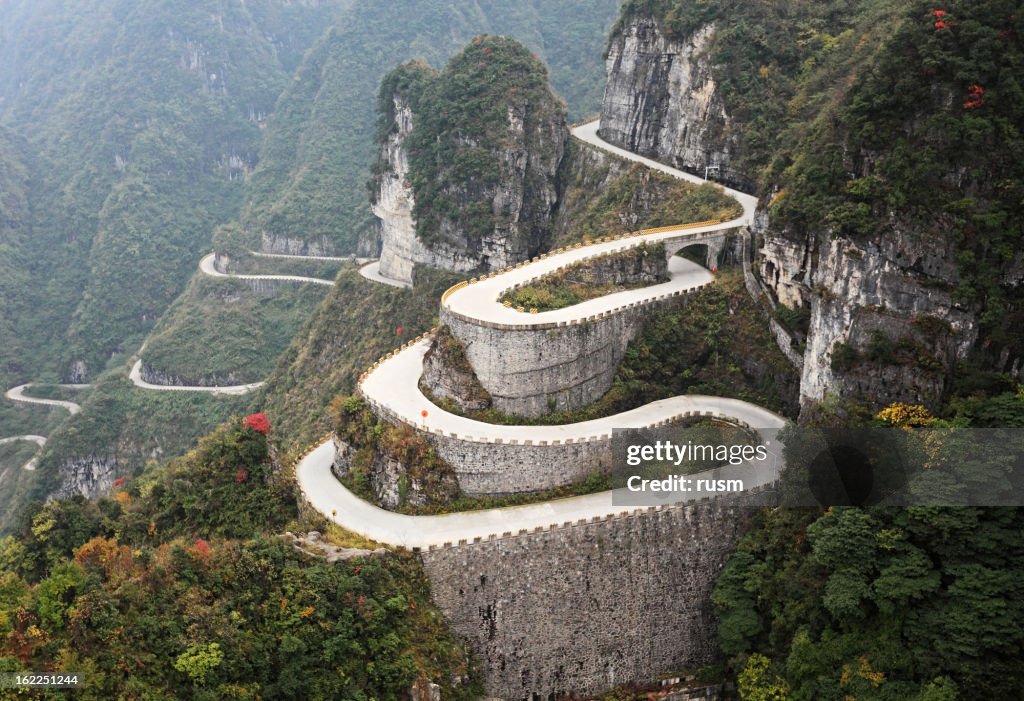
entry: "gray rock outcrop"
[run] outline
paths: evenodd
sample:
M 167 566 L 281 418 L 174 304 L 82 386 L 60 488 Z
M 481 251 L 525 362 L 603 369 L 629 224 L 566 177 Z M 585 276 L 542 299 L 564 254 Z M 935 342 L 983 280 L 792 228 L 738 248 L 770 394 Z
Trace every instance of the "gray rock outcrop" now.
M 714 34 L 714 26 L 704 26 L 683 42 L 668 39 L 654 18 L 636 15 L 622 25 L 610 41 L 606 67 L 608 77 L 602 105 L 600 135 L 608 142 L 677 167 L 734 185 L 745 185 L 748 180 L 735 166 L 736 139 L 731 132 L 732 125 L 713 75 L 708 50 Z

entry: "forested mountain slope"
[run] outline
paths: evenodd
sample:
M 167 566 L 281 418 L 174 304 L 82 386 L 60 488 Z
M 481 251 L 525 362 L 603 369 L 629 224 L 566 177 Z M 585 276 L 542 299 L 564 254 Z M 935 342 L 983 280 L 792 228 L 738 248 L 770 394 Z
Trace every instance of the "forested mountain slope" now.
M 1021 58 L 1020 3 L 1010 0 L 976 3 L 895 2 L 688 2 L 680 0 L 637 0 L 627 3 L 608 45 L 609 84 L 604 98 L 602 130 L 606 138 L 692 170 L 705 170 L 758 192 L 763 199 L 757 227 L 760 273 L 805 359 L 800 400 L 808 412 L 876 410 L 892 401 L 921 402 L 940 412 L 943 404 L 975 395 L 999 396 L 1019 381 L 1024 351 L 1014 321 L 1020 312 L 1021 182 Z
M 487 32 L 516 38 L 548 64 L 554 88 L 567 101 L 572 117 L 595 112 L 599 104 L 603 77 L 600 65 L 601 47 L 618 5 L 614 0 L 588 0 L 571 3 L 545 0 L 511 3 L 486 0 L 458 3 L 435 0 L 401 0 L 383 3 L 357 1 L 342 22 L 326 33 L 314 46 L 282 96 L 270 125 L 260 164 L 250 181 L 243 220 L 254 245 L 280 252 L 352 251 L 363 233 L 362 253 L 373 253 L 375 245 L 365 186 L 374 158 L 375 97 L 380 80 L 389 69 L 405 60 L 420 59 L 438 68 L 475 35 Z
M 43 372 L 82 382 L 103 370 L 111 354 L 130 350 L 188 280 L 197 255 L 207 247 L 212 226 L 237 212 L 243 178 L 257 161 L 261 117 L 269 114 L 298 56 L 337 9 L 336 3 L 293 5 L 268 0 L 251 3 L 104 0 L 71 4 L 59 2 L 10 2 L 1 9 L 4 31 L 0 116 L 32 154 L 28 209 L 16 254 L 0 263 L 5 268 L 19 266 L 28 279 L 11 298 L 21 310 L 11 334 L 32 340 L 31 353 L 16 354 L 17 344 L 2 338 L 4 379 L 15 363 L 18 379 L 36 377 Z
M 181 337 L 199 326 L 181 321 L 205 314 L 213 300 L 195 294 L 181 298 L 174 321 L 156 323 L 185 287 L 218 224 L 242 219 L 256 235 L 250 246 L 263 246 L 258 231 L 271 231 L 270 249 L 297 241 L 305 252 L 352 245 L 365 202 L 378 76 L 404 58 L 418 56 L 440 63 L 479 30 L 515 33 L 558 64 L 553 70 L 575 110 L 595 109 L 603 80 L 597 57 L 618 5 L 613 0 L 593 0 L 579 13 L 556 2 L 452 4 L 433 1 L 396 3 L 276 0 L 195 2 L 97 0 L 73 5 L 15 0 L 0 7 L 0 122 L 6 125 L 3 148 L 4 255 L 0 263 L 0 379 L 4 388 L 25 381 L 99 381 L 102 387 L 83 401 L 83 414 L 62 427 L 47 426 L 51 439 L 36 475 L 17 475 L 24 486 L 8 493 L 7 520 L 28 492 L 41 496 L 58 484 L 87 486 L 77 471 L 102 466 L 99 486 L 119 471 L 180 451 L 239 404 L 219 398 L 156 398 L 123 382 L 123 365 L 155 327 L 162 335 L 150 354 L 167 361 L 158 370 L 206 377 L 261 373 L 275 361 L 268 353 L 287 344 L 280 330 L 296 328 L 311 304 L 276 304 L 281 323 L 270 336 L 274 341 L 244 354 L 221 352 L 221 357 L 241 358 L 245 366 L 199 367 L 187 350 L 207 340 Z M 238 346 L 240 339 L 217 342 L 235 328 L 249 329 L 248 322 L 233 323 L 227 307 L 218 310 L 225 323 L 210 321 L 202 327 L 219 349 Z M 33 410 L 5 402 L 0 419 L 0 436 L 13 434 Z

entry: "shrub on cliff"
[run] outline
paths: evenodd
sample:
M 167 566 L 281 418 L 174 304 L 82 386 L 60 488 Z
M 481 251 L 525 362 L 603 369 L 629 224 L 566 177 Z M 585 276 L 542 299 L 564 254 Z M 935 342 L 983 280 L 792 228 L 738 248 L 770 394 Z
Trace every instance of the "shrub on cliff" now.
M 555 179 L 567 136 L 565 105 L 550 91 L 546 66 L 522 45 L 512 39 L 483 35 L 472 40 L 439 74 L 418 63 L 404 64 L 384 78 L 378 104 L 381 120 L 378 137 L 386 136 L 393 121 L 393 96 L 398 93 L 411 105 L 413 128 L 407 139 L 409 158 L 409 181 L 414 192 L 417 235 L 428 244 L 439 240 L 479 250 L 481 238 L 499 235 L 510 236 L 509 246 L 534 251 L 540 246 L 553 211 Z M 519 198 L 503 196 L 506 191 L 518 192 Z M 521 210 L 512 209 L 516 199 L 521 203 Z
M 376 455 L 401 464 L 405 489 L 409 489 L 409 480 L 415 480 L 419 488 L 419 501 L 428 504 L 447 503 L 458 496 L 458 482 L 453 469 L 436 451 L 432 445 L 414 428 L 405 424 L 395 425 L 378 419 L 364 400 L 357 395 L 338 397 L 331 403 L 329 410 L 335 425 L 335 431 L 339 438 L 357 451 L 347 484 L 366 500 L 377 501 L 371 468 Z M 406 493 L 400 488 L 400 507 L 405 506 Z
M 232 538 L 251 537 L 267 530 L 278 530 L 297 516 L 292 484 L 280 474 L 272 463 L 265 434 L 254 427 L 243 423 L 242 419 L 235 419 L 202 440 L 197 448 L 165 469 L 146 474 L 129 484 L 129 492 L 137 499 L 123 509 L 122 520 L 125 533 L 138 538 L 165 539 L 179 534 L 192 533 Z

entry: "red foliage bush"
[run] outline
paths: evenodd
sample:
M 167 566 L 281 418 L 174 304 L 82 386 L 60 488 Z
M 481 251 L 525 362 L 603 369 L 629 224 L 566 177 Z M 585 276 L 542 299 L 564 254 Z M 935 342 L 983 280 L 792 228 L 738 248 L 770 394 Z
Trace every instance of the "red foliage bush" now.
M 271 427 L 268 417 L 263 413 L 255 413 L 244 418 L 243 426 L 254 430 L 265 435 L 269 433 Z
M 984 90 L 980 85 L 972 84 L 968 88 L 968 94 L 966 99 L 963 104 L 964 109 L 974 109 L 980 107 L 984 104 Z

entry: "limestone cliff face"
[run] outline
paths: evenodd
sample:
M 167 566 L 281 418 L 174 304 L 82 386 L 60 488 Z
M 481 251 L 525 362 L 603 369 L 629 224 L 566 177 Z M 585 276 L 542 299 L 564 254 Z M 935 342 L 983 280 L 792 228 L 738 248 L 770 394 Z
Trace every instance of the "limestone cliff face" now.
M 748 179 L 736 166 L 737 141 L 712 71 L 708 51 L 715 32 L 713 25 L 704 26 L 683 41 L 667 39 L 655 19 L 644 16 L 634 16 L 622 24 L 610 42 L 606 66 L 608 77 L 602 105 L 600 135 L 607 141 L 682 169 L 704 174 L 707 167 L 711 178 L 737 185 L 745 185 Z
M 223 374 L 204 374 L 200 373 L 180 375 L 155 368 L 143 362 L 140 369 L 140 374 L 143 381 L 156 385 L 167 386 L 189 386 L 212 387 L 227 386 L 244 384 L 247 379 L 234 372 Z
M 954 301 L 953 290 L 959 279 L 951 243 L 942 237 L 921 235 L 894 223 L 889 231 L 864 243 L 830 235 L 794 237 L 793 231 L 766 229 L 761 266 L 762 278 L 781 302 L 790 306 L 809 304 L 811 313 L 801 384 L 801 407 L 813 411 L 822 402 L 832 398 L 865 402 L 875 406 L 897 401 L 935 405 L 946 391 L 948 379 L 959 360 L 963 360 L 978 339 L 976 313 Z
M 773 221 L 769 213 L 772 197 L 765 197 L 752 228 L 755 254 L 752 266 L 775 304 L 810 313 L 809 326 L 787 338 L 782 326 L 773 321 L 781 345 L 791 353 L 802 353 L 801 407 L 810 414 L 832 398 L 878 406 L 897 401 L 937 405 L 948 391 L 953 371 L 978 342 L 977 312 L 956 302 L 952 293 L 959 281 L 954 246 L 938 225 L 930 236 L 901 220 L 899 212 L 889 212 L 889 219 L 872 236 L 855 240 L 823 225 L 806 230 Z M 602 108 L 601 136 L 610 142 L 667 163 L 703 174 L 704 165 L 719 165 L 717 178 L 743 188 L 752 174 L 744 173 L 744 125 L 729 117 L 712 68 L 717 63 L 714 24 L 705 25 L 684 39 L 669 39 L 656 18 L 638 12 L 623 21 L 611 39 L 607 61 L 608 79 Z M 865 176 L 855 154 L 844 154 L 850 172 Z M 777 194 L 776 173 L 760 184 L 762 191 Z M 1012 357 L 1002 364 L 1012 369 Z
M 560 192 L 560 173 L 569 136 L 564 105 L 549 90 L 545 68 L 523 48 L 507 38 L 479 37 L 438 74 L 421 65 L 405 64 L 385 78 L 380 110 L 385 121 L 371 208 L 380 221 L 381 272 L 387 276 L 411 282 L 413 265 L 422 264 L 458 272 L 496 270 L 534 255 L 548 246 Z
M 413 213 L 415 198 L 409 178 L 409 157 L 406 140 L 413 128 L 413 114 L 409 98 L 398 93 L 392 97 L 395 129 L 387 136 L 381 150 L 382 159 L 386 164 L 371 210 L 380 222 L 380 272 L 385 276 L 411 283 L 414 264 L 422 264 L 455 271 L 469 271 L 478 267 L 479 262 L 477 258 L 455 248 L 439 244 L 429 247 L 418 237 Z
M 90 456 L 67 460 L 61 465 L 60 472 L 61 484 L 52 497 L 58 499 L 66 499 L 79 495 L 92 499 L 102 495 L 109 494 L 113 487 L 113 483 L 117 475 L 118 465 L 116 459 L 108 456 Z
M 492 230 L 478 239 L 472 237 L 453 219 L 442 219 L 439 239 L 425 242 L 418 235 L 414 216 L 415 194 L 409 180 L 409 157 L 406 140 L 412 129 L 415 117 L 407 101 L 400 96 L 394 96 L 395 129 L 382 147 L 382 157 L 388 165 L 388 171 L 383 173 L 372 209 L 380 221 L 380 271 L 386 276 L 411 282 L 413 265 L 422 264 L 458 272 L 499 269 L 534 255 L 547 243 L 558 200 L 558 172 L 564 156 L 567 133 L 564 121 L 526 133 L 523 109 L 509 108 L 508 117 L 510 138 L 495 151 L 501 173 L 495 185 L 487 187 L 472 179 L 451 183 L 448 189 L 453 198 L 467 206 L 484 204 L 498 219 Z
M 312 240 L 293 238 L 263 230 L 260 235 L 261 239 L 260 250 L 265 253 L 310 256 L 331 256 L 338 255 L 337 248 L 325 235 Z

